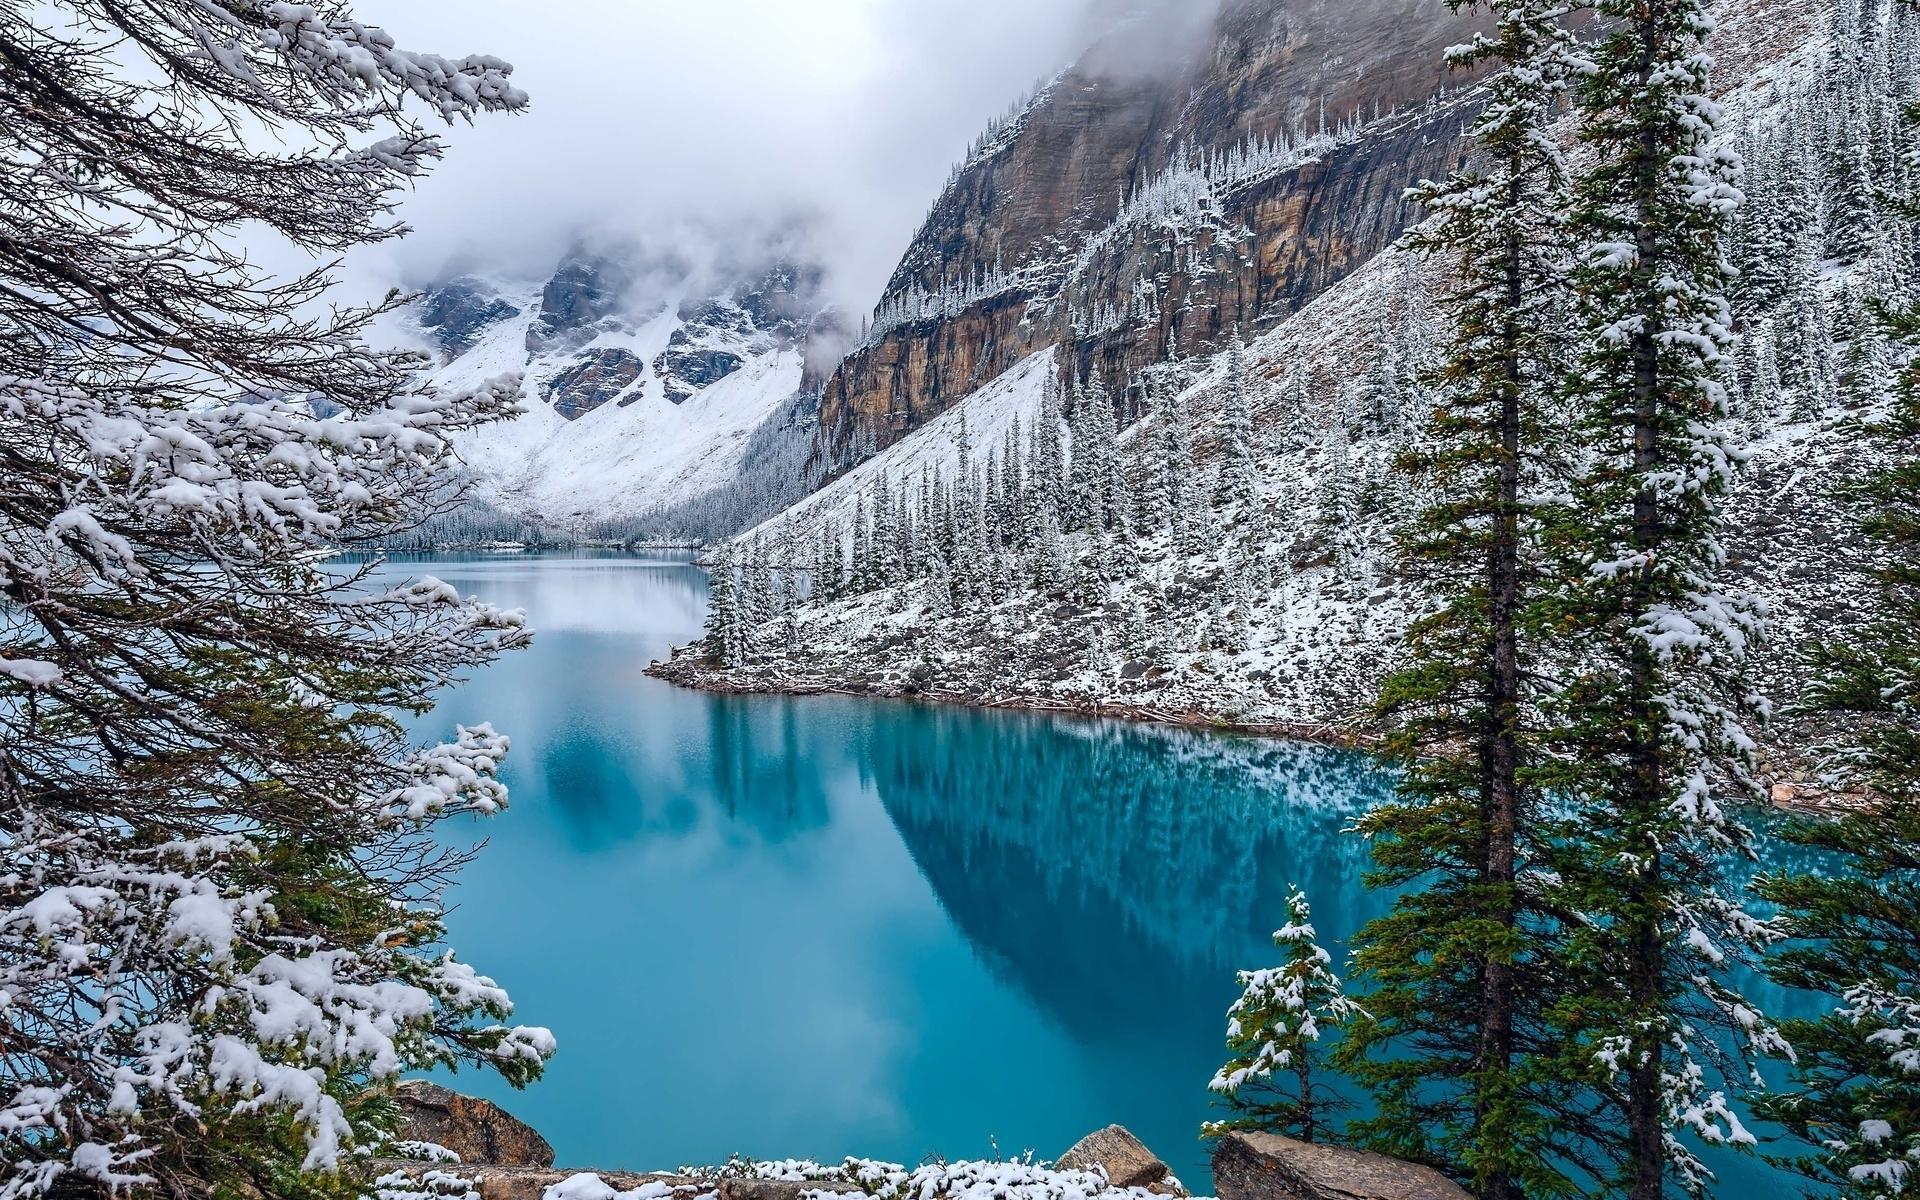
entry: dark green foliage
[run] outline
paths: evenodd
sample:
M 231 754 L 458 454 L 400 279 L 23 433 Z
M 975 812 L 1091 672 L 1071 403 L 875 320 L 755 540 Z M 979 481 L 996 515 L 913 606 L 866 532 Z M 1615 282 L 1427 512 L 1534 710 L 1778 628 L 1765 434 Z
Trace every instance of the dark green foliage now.
M 1389 748 L 1406 770 L 1397 799 L 1361 822 L 1373 845 L 1375 885 L 1407 889 L 1392 914 L 1369 925 L 1357 939 L 1356 962 L 1376 983 L 1338 1061 L 1373 1091 L 1379 1111 L 1350 1130 L 1370 1146 L 1448 1170 L 1486 1199 L 1573 1194 L 1585 1128 L 1577 1096 L 1535 1066 L 1550 1052 L 1544 1014 L 1557 989 L 1556 928 L 1525 872 L 1538 859 L 1540 646 L 1544 638 L 1539 584 L 1541 487 L 1561 473 L 1548 420 L 1564 352 L 1558 332 L 1565 291 L 1567 178 L 1549 130 L 1562 98 L 1570 39 L 1548 6 L 1512 0 L 1493 4 L 1497 30 L 1461 57 L 1506 67 L 1490 81 L 1488 115 L 1476 131 L 1485 162 L 1419 194 L 1442 218 L 1420 243 L 1461 258 L 1456 285 L 1447 302 L 1456 327 L 1444 365 L 1429 379 L 1438 396 L 1425 443 L 1402 461 L 1436 497 L 1402 535 L 1402 558 L 1441 603 L 1407 635 L 1409 665 L 1387 680 L 1379 707 L 1393 727 Z M 1368 392 L 1376 419 L 1386 384 L 1375 371 Z
M 1556 691 L 1548 705 L 1560 768 L 1542 783 L 1566 803 L 1543 865 L 1551 871 L 1555 904 L 1578 918 L 1566 923 L 1563 987 L 1549 1012 L 1558 1050 L 1549 1072 L 1592 1089 L 1614 1163 L 1602 1186 L 1634 1200 L 1659 1200 L 1673 1186 L 1698 1194 L 1711 1170 L 1679 1137 L 1682 1133 L 1711 1145 L 1753 1143 L 1726 1095 L 1745 1075 L 1738 1058 L 1781 1049 L 1777 1036 L 1736 992 L 1731 971 L 1767 939 L 1767 930 L 1738 909 L 1726 872 L 1750 836 L 1727 805 L 1746 793 L 1748 699 L 1740 667 L 1760 621 L 1743 598 L 1719 591 L 1718 508 L 1735 463 L 1722 441 L 1721 353 L 1731 345 L 1724 245 L 1740 195 L 1733 185 L 1739 164 L 1718 140 L 1702 45 L 1711 22 L 1695 0 L 1600 4 L 1605 25 L 1577 94 L 1581 138 L 1592 159 L 1577 184 L 1579 357 L 1569 382 L 1584 465 L 1551 535 L 1558 567 Z M 1713 1041 L 1715 1030 L 1731 1036 L 1734 1062 Z

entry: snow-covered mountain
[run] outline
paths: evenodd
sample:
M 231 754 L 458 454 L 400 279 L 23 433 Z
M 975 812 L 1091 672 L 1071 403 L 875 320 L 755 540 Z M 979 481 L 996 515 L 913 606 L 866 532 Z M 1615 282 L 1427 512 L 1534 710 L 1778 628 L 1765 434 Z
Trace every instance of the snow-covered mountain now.
M 463 274 L 430 287 L 405 318 L 406 331 L 442 360 L 433 377 L 442 386 L 462 387 L 508 372 L 524 373 L 521 417 L 465 437 L 460 447 L 480 502 L 523 520 L 576 531 L 647 526 L 652 516 L 736 488 L 756 440 L 774 438 L 789 410 L 801 404 L 810 344 L 816 354 L 837 336 L 834 316 L 821 298 L 822 271 L 792 256 L 774 254 L 741 267 L 695 266 L 674 256 L 614 248 L 571 252 L 543 282 Z M 797 488 L 798 471 L 782 467 Z

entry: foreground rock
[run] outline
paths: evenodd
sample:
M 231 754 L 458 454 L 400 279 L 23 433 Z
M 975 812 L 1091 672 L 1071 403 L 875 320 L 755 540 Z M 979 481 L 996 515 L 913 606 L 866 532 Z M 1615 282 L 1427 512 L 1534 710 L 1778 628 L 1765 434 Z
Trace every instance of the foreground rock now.
M 1212 1156 L 1216 1190 L 1220 1200 L 1472 1200 L 1466 1191 L 1431 1169 L 1364 1151 L 1298 1141 L 1275 1134 L 1232 1134 L 1222 1140 Z
M 425 1080 L 409 1080 L 398 1085 L 393 1095 L 403 1117 L 397 1141 L 430 1143 L 455 1153 L 464 1164 L 551 1168 L 555 1159 L 554 1149 L 538 1132 L 490 1101 L 466 1096 Z
M 1164 1162 L 1121 1125 L 1110 1125 L 1083 1138 L 1049 1166 L 1029 1159 L 923 1164 L 916 1168 L 852 1159 L 838 1165 L 734 1159 L 718 1167 L 684 1167 L 672 1173 L 596 1172 L 553 1168 L 554 1151 L 539 1134 L 491 1103 L 423 1081 L 408 1081 L 394 1092 L 405 1118 L 395 1153 L 414 1156 L 370 1162 L 376 1182 L 369 1200 L 816 1200 L 822 1193 L 874 1200 L 936 1200 L 948 1196 L 1057 1197 L 1063 1193 L 1103 1200 L 1137 1200 L 1143 1193 L 1184 1200 L 1189 1194 Z M 1467 1193 L 1432 1170 L 1364 1152 L 1258 1133 L 1229 1135 L 1215 1150 L 1213 1164 L 1219 1200 L 1471 1200 Z M 443 1150 L 459 1155 L 461 1163 L 449 1162 Z
M 1089 1170 L 1096 1166 L 1102 1168 L 1111 1184 L 1120 1188 L 1141 1187 L 1162 1195 L 1185 1197 L 1188 1193 L 1164 1161 L 1158 1158 L 1126 1128 L 1115 1124 L 1088 1135 L 1063 1154 L 1054 1165 L 1057 1170 Z

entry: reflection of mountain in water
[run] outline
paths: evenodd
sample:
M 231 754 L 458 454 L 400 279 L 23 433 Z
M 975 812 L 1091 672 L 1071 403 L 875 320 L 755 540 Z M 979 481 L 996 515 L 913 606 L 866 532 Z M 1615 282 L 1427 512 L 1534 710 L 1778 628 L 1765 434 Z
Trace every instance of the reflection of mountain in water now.
M 986 961 L 1055 1014 L 1095 1033 L 1150 1027 L 1171 1011 L 1205 1011 L 1233 971 L 1270 957 L 1267 935 L 1282 916 L 1285 888 L 1297 882 L 1320 900 L 1322 921 L 1341 937 L 1359 922 L 1365 847 L 1345 829 L 1354 815 L 1388 794 L 1392 777 L 1361 755 L 1308 745 L 1235 739 L 1171 729 L 1074 720 L 984 720 L 977 715 L 915 709 L 866 751 L 873 784 L 914 857 L 952 918 Z

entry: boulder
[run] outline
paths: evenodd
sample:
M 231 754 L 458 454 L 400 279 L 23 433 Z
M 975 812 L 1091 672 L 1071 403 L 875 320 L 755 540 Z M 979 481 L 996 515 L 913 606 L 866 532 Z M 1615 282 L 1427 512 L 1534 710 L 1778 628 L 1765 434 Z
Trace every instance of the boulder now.
M 439 1145 L 458 1155 L 463 1165 L 480 1164 L 551 1168 L 555 1157 L 552 1147 L 539 1133 L 490 1101 L 463 1095 L 424 1080 L 408 1080 L 395 1087 L 394 1098 L 403 1118 L 395 1139 L 404 1142 L 424 1142 Z
M 1183 1197 L 1187 1194 L 1166 1163 L 1158 1158 L 1126 1128 L 1116 1124 L 1087 1135 L 1062 1155 L 1055 1163 L 1055 1169 L 1084 1171 L 1100 1166 L 1113 1186 L 1124 1188 L 1142 1187 L 1163 1195 Z
M 1377 1154 L 1261 1133 L 1234 1133 L 1220 1140 L 1212 1159 L 1218 1200 L 1471 1200 L 1470 1194 L 1436 1171 Z

